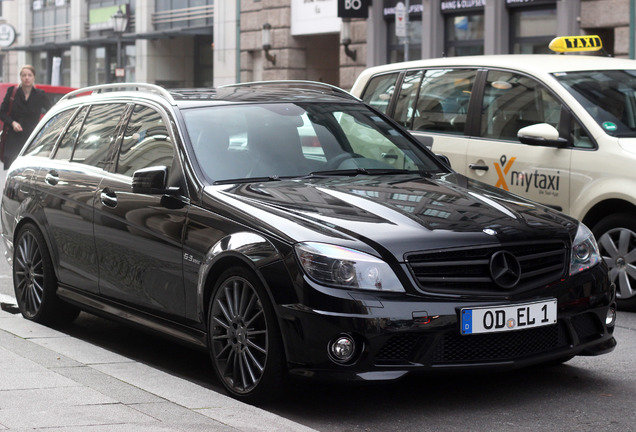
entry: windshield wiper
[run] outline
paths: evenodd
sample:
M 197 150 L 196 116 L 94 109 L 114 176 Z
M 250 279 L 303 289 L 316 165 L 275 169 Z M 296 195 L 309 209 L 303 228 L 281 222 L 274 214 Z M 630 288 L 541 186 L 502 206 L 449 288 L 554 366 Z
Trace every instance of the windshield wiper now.
M 332 170 L 314 171 L 305 176 L 300 178 L 306 178 L 327 176 L 355 176 L 360 174 L 367 175 L 369 174 L 369 171 L 363 168 L 355 168 L 357 169 L 336 170 Z
M 355 168 L 357 169 L 337 170 L 314 171 L 304 178 L 327 176 L 345 176 L 368 175 L 383 175 L 406 174 L 415 174 L 420 175 L 420 172 L 406 169 L 386 168 L 371 168 L 367 169 L 363 168 Z
M 230 184 L 237 183 L 250 183 L 254 182 L 256 183 L 260 182 L 279 181 L 284 178 L 288 178 L 290 177 L 268 176 L 264 176 L 262 177 L 251 177 L 231 179 L 218 180 L 213 182 L 214 185 Z

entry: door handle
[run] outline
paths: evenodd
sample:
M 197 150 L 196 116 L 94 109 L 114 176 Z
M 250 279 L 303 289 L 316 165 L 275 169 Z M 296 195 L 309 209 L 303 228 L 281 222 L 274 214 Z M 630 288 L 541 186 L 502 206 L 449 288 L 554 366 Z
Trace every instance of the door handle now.
M 469 164 L 469 168 L 473 170 L 477 170 L 488 171 L 489 169 L 490 168 L 486 165 Z
M 107 189 L 104 189 L 100 194 L 100 201 L 103 205 L 108 207 L 115 208 L 117 205 L 117 197 L 115 192 L 111 190 Z
M 47 173 L 44 180 L 48 184 L 52 186 L 58 185 L 59 181 L 59 175 L 57 171 L 56 170 L 52 170 Z

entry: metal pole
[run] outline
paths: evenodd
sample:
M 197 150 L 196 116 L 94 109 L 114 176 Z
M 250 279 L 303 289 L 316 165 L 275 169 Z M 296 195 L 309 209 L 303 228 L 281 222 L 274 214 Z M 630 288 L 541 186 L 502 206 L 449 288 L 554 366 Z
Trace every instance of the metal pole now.
M 630 0 L 629 23 L 629 59 L 635 59 L 635 51 L 636 53 L 634 37 L 635 39 L 635 32 L 636 10 L 636 0 Z
M 122 67 L 121 48 L 121 35 L 118 31 L 117 34 L 117 64 L 116 75 L 117 73 L 117 69 L 121 68 Z M 121 82 L 121 77 L 116 76 L 116 82 Z
M 404 61 L 409 61 L 409 32 L 410 10 L 409 12 L 410 6 L 410 0 L 405 0 L 405 5 L 406 11 L 405 15 L 406 35 L 404 45 Z

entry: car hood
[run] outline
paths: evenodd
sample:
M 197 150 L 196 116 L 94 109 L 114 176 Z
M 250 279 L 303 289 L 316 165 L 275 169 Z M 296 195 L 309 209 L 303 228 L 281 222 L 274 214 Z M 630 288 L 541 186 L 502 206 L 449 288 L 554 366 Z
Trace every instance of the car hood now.
M 256 230 L 265 231 L 290 243 L 305 241 L 329 242 L 365 250 L 390 253 L 399 259 L 408 252 L 443 248 L 513 242 L 557 239 L 569 242 L 578 228 L 575 220 L 542 206 L 455 173 L 424 177 L 414 175 L 366 176 L 288 180 L 238 184 L 206 187 L 208 196 L 231 212 L 239 211 L 243 213 L 245 222 Z

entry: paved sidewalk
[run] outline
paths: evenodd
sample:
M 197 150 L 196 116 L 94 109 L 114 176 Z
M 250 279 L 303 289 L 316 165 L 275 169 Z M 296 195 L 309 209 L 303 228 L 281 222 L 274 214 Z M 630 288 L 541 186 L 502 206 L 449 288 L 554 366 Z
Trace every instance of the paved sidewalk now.
M 0 309 L 0 430 L 20 431 L 29 430 L 98 432 L 137 431 L 294 431 L 308 432 L 312 429 L 223 395 L 44 326 L 29 321 Z M 1 297 L 0 302 L 8 302 L 7 298 Z

